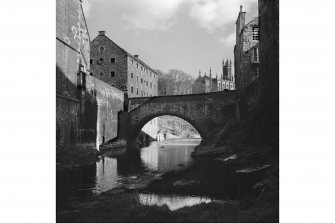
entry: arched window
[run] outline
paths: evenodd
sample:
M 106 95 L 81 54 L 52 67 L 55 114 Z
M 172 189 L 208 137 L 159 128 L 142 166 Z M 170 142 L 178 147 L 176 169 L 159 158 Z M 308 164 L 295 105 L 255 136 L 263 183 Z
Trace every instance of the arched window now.
M 103 75 L 103 72 L 100 72 L 100 76 L 102 79 Z
M 101 46 L 99 50 L 100 50 L 100 53 L 103 53 L 105 49 L 105 48 Z
M 103 58 L 99 58 L 97 62 L 98 65 L 102 65 L 104 61 L 104 59 Z

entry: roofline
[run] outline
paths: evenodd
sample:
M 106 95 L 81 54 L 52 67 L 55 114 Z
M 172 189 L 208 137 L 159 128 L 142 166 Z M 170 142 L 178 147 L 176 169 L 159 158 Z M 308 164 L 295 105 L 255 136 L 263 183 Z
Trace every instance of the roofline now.
M 257 16 L 257 17 L 253 19 L 246 24 L 244 25 L 242 29 L 246 28 L 245 27 L 250 25 L 250 23 L 254 22 L 254 21 L 259 19 L 259 16 Z M 258 21 L 258 23 L 259 23 L 259 22 Z
M 138 58 L 134 57 L 133 55 L 129 53 L 125 50 L 123 49 L 127 54 L 128 56 L 135 60 L 139 62 L 143 65 L 148 69 L 152 71 L 150 72 L 155 72 L 153 73 L 157 74 L 157 72 L 144 62 Z
M 138 58 L 135 57 L 123 48 L 121 47 L 112 40 L 106 35 L 102 35 L 105 37 L 111 42 L 114 44 L 125 53 L 130 57 L 140 63 L 152 72 L 153 72 L 156 74 L 158 73 L 144 62 Z M 92 41 L 91 43 L 92 43 L 101 35 L 97 35 Z

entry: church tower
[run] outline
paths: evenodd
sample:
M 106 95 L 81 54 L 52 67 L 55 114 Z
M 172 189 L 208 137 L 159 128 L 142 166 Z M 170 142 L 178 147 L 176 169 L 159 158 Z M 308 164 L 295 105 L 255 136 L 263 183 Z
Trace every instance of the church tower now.
M 232 64 L 231 59 L 229 63 L 228 58 L 225 62 L 224 60 L 224 58 L 222 62 L 223 75 L 223 79 L 226 80 L 231 80 L 232 78 L 231 68 Z

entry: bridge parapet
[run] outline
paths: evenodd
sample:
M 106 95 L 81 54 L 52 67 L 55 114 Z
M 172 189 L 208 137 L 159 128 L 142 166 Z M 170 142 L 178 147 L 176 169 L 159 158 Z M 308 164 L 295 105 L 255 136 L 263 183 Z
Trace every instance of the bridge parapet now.
M 152 98 L 154 97 L 139 97 L 137 98 L 129 98 L 128 101 L 129 102 L 128 106 L 128 110 L 129 112 L 135 109 L 141 105 L 142 104 L 146 102 Z

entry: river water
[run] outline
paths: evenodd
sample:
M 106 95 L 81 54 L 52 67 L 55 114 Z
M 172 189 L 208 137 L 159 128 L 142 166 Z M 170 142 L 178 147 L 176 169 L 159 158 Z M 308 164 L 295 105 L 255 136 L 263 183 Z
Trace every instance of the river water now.
M 177 172 L 192 167 L 196 162 L 191 156 L 195 146 L 200 143 L 200 139 L 174 139 L 161 142 L 153 142 L 147 147 L 139 149 L 131 149 L 125 154 L 117 158 L 111 157 L 101 157 L 99 161 L 94 164 L 81 167 L 76 167 L 69 170 L 57 171 L 57 205 L 71 201 L 93 194 L 98 194 L 123 185 L 126 182 L 133 179 L 138 179 L 149 174 L 152 176 L 159 176 L 167 172 L 172 171 Z M 166 204 L 171 210 L 175 210 L 184 206 L 189 206 L 204 202 L 208 203 L 212 200 L 207 197 L 178 195 L 174 194 L 167 195 L 151 193 L 138 193 L 138 201 L 144 205 L 162 205 Z

